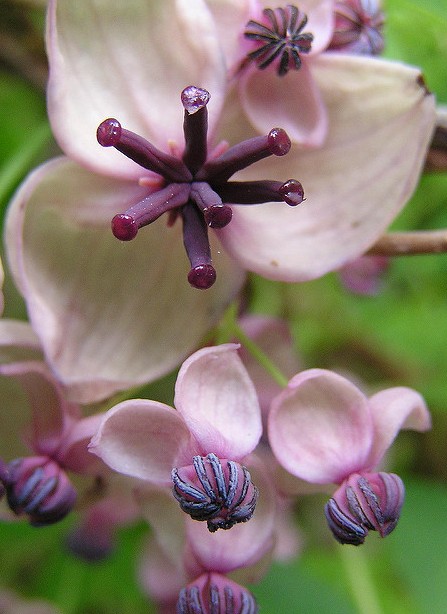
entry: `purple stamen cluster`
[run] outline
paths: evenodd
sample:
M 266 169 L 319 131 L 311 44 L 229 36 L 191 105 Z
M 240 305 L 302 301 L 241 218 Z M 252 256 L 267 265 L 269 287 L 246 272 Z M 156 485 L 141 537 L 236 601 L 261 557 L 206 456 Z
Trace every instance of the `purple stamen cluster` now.
M 384 15 L 378 0 L 343 0 L 335 3 L 335 26 L 333 36 L 328 49 L 350 53 L 368 55 L 378 55 L 384 50 L 384 37 L 383 32 L 385 20 Z
M 329 527 L 337 541 L 343 544 L 359 545 L 364 543 L 369 530 L 377 530 L 381 537 L 385 537 L 394 530 L 398 521 L 404 500 L 405 490 L 402 480 L 395 474 L 380 472 L 368 474 L 352 474 L 347 480 L 343 482 L 334 495 L 325 506 L 325 513 Z
M 259 46 L 247 55 L 247 59 L 256 63 L 259 69 L 265 69 L 278 58 L 279 60 L 277 70 L 278 76 L 284 76 L 291 68 L 298 70 L 301 66 L 300 54 L 306 54 L 310 52 L 313 39 L 313 34 L 303 31 L 307 23 L 307 16 L 295 6 L 289 4 L 285 7 L 279 7 L 275 9 L 268 8 L 263 10 L 264 21 L 261 23 L 251 20 L 246 25 L 244 36 Z
M 206 289 L 213 285 L 217 275 L 212 263 L 208 232 L 209 227 L 219 229 L 229 224 L 232 218 L 232 207 L 227 203 L 240 204 L 255 204 L 267 202 L 285 202 L 292 207 L 299 204 L 305 199 L 301 184 L 293 179 L 284 183 L 270 180 L 241 182 L 229 181 L 233 174 L 270 155 L 281 156 L 287 154 L 291 147 L 290 139 L 282 128 L 274 128 L 265 136 L 254 137 L 238 144 L 216 157 L 208 156 L 207 143 L 208 119 L 207 105 L 211 95 L 205 90 L 191 85 L 182 91 L 181 98 L 184 109 L 184 124 L 185 148 L 181 159 L 158 149 L 142 137 L 123 128 L 117 119 L 110 118 L 101 123 L 97 131 L 97 141 L 104 147 L 113 147 L 146 169 L 160 175 L 162 179 L 159 189 L 150 190 L 148 196 L 125 211 L 116 215 L 112 221 L 112 232 L 120 240 L 127 241 L 134 238 L 140 228 L 153 222 L 164 213 L 169 212 L 169 224 L 173 224 L 177 217 L 182 217 L 184 244 L 191 266 L 188 276 L 189 283 L 195 288 Z
M 4 486 L 9 507 L 17 515 L 26 514 L 32 526 L 40 526 L 52 524 L 62 519 L 73 509 L 76 499 L 76 493 L 63 469 L 55 461 L 43 456 L 16 459 L 5 465 L 0 477 Z
M 258 497 L 258 490 L 251 481 L 251 477 L 247 468 L 234 461 L 228 460 L 220 460 L 215 454 L 211 453 L 205 457 L 193 456 L 193 465 L 172 469 L 173 493 L 183 511 L 190 515 L 192 519 L 200 521 L 207 521 L 207 526 L 210 532 L 214 532 L 219 529 L 229 529 L 238 523 L 247 521 L 252 517 Z
M 252 594 L 246 590 L 232 582 L 231 583 L 224 577 L 214 573 L 210 579 L 202 575 L 198 580 L 180 591 L 176 609 L 177 614 L 257 614 L 258 608 L 256 601 Z

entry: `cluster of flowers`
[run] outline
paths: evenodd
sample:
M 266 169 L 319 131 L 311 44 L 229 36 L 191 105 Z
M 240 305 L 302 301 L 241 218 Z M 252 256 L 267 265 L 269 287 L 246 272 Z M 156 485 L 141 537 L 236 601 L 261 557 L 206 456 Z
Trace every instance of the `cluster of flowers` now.
M 84 520 L 70 539 L 72 549 L 91 559 L 107 554 L 114 527 L 142 514 L 153 528 L 146 555 L 144 581 L 153 598 L 165 611 L 243 613 L 258 611 L 253 595 L 227 575 L 237 570 L 241 583 L 260 579 L 272 557 L 281 557 L 297 546 L 290 510 L 297 493 L 319 490 L 332 492 L 324 511 L 333 536 L 343 544 L 361 545 L 371 529 L 384 537 L 395 528 L 405 494 L 401 478 L 377 467 L 400 429 L 428 430 L 431 421 L 423 399 L 413 390 L 399 386 L 367 396 L 345 377 L 324 369 L 298 370 L 284 322 L 246 315 L 240 325 L 292 377 L 281 386 L 260 373 L 258 364 L 234 342 L 196 349 L 243 286 L 246 271 L 286 282 L 304 281 L 340 268 L 366 252 L 405 204 L 417 182 L 434 124 L 434 99 L 425 89 L 419 69 L 373 57 L 383 48 L 381 11 L 374 1 L 301 0 L 298 6 L 252 0 L 134 0 L 124 3 L 48 1 L 47 42 L 50 68 L 48 108 L 54 134 L 66 155 L 43 164 L 26 179 L 10 204 L 6 224 L 6 248 L 10 270 L 28 308 L 29 323 L 1 319 L 2 434 L 11 456 L 0 462 L 0 486 L 5 516 L 24 515 L 36 526 L 57 522 L 78 505 Z M 175 386 L 175 409 L 157 401 L 132 398 L 132 389 L 156 380 L 183 362 Z M 183 106 L 183 132 L 177 129 Z

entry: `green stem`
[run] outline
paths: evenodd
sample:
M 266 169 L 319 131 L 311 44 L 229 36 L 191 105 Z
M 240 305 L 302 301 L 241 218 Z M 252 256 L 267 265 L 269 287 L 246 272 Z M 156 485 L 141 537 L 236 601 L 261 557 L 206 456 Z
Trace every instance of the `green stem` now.
M 382 609 L 380 605 L 375 585 L 362 547 L 352 547 L 347 545 L 337 547 L 342 561 L 352 596 L 358 610 L 359 614 L 382 614 Z
M 36 129 L 26 143 L 22 145 L 12 158 L 3 166 L 0 172 L 0 202 L 3 202 L 29 169 L 35 157 L 51 136 L 50 126 L 46 123 Z

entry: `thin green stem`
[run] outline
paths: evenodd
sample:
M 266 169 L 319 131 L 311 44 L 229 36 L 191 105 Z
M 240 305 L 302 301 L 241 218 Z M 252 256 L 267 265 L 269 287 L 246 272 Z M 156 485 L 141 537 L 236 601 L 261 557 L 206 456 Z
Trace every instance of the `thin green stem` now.
M 34 159 L 49 139 L 51 135 L 51 131 L 48 122 L 40 126 L 32 133 L 30 137 L 9 160 L 2 168 L 0 174 L 0 203 L 5 200 L 12 190 L 23 177 L 30 167 Z
M 372 576 L 366 560 L 365 553 L 362 547 L 353 547 L 345 545 L 341 545 L 337 547 L 341 558 L 352 596 L 358 610 L 359 614 L 382 614 L 382 610 Z

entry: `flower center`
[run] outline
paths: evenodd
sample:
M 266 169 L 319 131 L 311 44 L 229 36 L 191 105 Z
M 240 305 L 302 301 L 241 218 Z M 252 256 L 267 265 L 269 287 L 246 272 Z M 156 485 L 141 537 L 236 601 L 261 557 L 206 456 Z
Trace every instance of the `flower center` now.
M 178 469 L 174 468 L 172 472 L 172 478 L 174 486 L 173 493 L 183 511 L 189 514 L 194 520 L 207 521 L 207 525 L 210 532 L 216 532 L 219 528 L 228 529 L 240 522 L 246 522 L 252 517 L 258 497 L 258 489 L 252 484 L 250 474 L 246 468 L 238 463 L 230 460 L 221 460 L 214 454 L 210 453 L 206 457 L 194 456 L 192 465 Z
M 6 491 L 8 505 L 15 514 L 27 514 L 31 525 L 36 526 L 49 525 L 61 520 L 73 509 L 76 499 L 76 493 L 65 472 L 56 462 L 45 456 L 36 456 L 17 459 L 4 466 L 0 476 Z
M 329 527 L 337 541 L 343 544 L 359 545 L 364 542 L 369 530 L 377 530 L 382 538 L 391 533 L 397 524 L 404 499 L 405 489 L 402 481 L 396 474 L 380 472 L 378 473 L 355 473 L 343 482 L 325 506 L 325 513 Z
M 229 180 L 233 174 L 268 156 L 282 156 L 288 153 L 291 143 L 285 131 L 280 128 L 274 128 L 265 136 L 254 137 L 238 144 L 217 155 L 207 151 L 207 134 L 208 124 L 207 105 L 211 95 L 205 90 L 191 85 L 182 91 L 181 98 L 184 109 L 184 124 L 185 148 L 181 159 L 160 150 L 140 136 L 123 128 L 116 118 L 109 118 L 101 123 L 97 131 L 97 140 L 104 148 L 112 146 L 144 168 L 161 176 L 161 181 L 156 188 L 148 177 L 141 179 L 140 184 L 148 186 L 148 196 L 125 211 L 116 215 L 112 221 L 112 232 L 120 240 L 127 241 L 134 238 L 140 228 L 153 222 L 164 213 L 169 212 L 168 224 L 172 225 L 179 216 L 182 220 L 184 244 L 191 266 L 188 276 L 189 283 L 197 289 L 207 289 L 215 282 L 216 272 L 212 264 L 211 252 L 208 235 L 208 228 L 220 229 L 227 225 L 232 219 L 232 209 L 228 203 L 244 205 L 271 202 L 285 202 L 292 207 L 299 204 L 305 199 L 302 185 L 293 178 L 285 183 L 270 180 L 237 182 Z
M 262 11 L 263 19 L 261 23 L 251 20 L 247 23 L 244 36 L 256 44 L 256 49 L 247 55 L 247 59 L 255 62 L 259 69 L 264 69 L 278 59 L 277 72 L 280 77 L 286 75 L 291 67 L 297 70 L 301 67 L 301 59 L 300 55 L 309 53 L 313 39 L 313 34 L 303 31 L 307 23 L 307 16 L 295 6 L 288 4 L 285 8 L 281 7 L 274 9 L 267 8 Z

